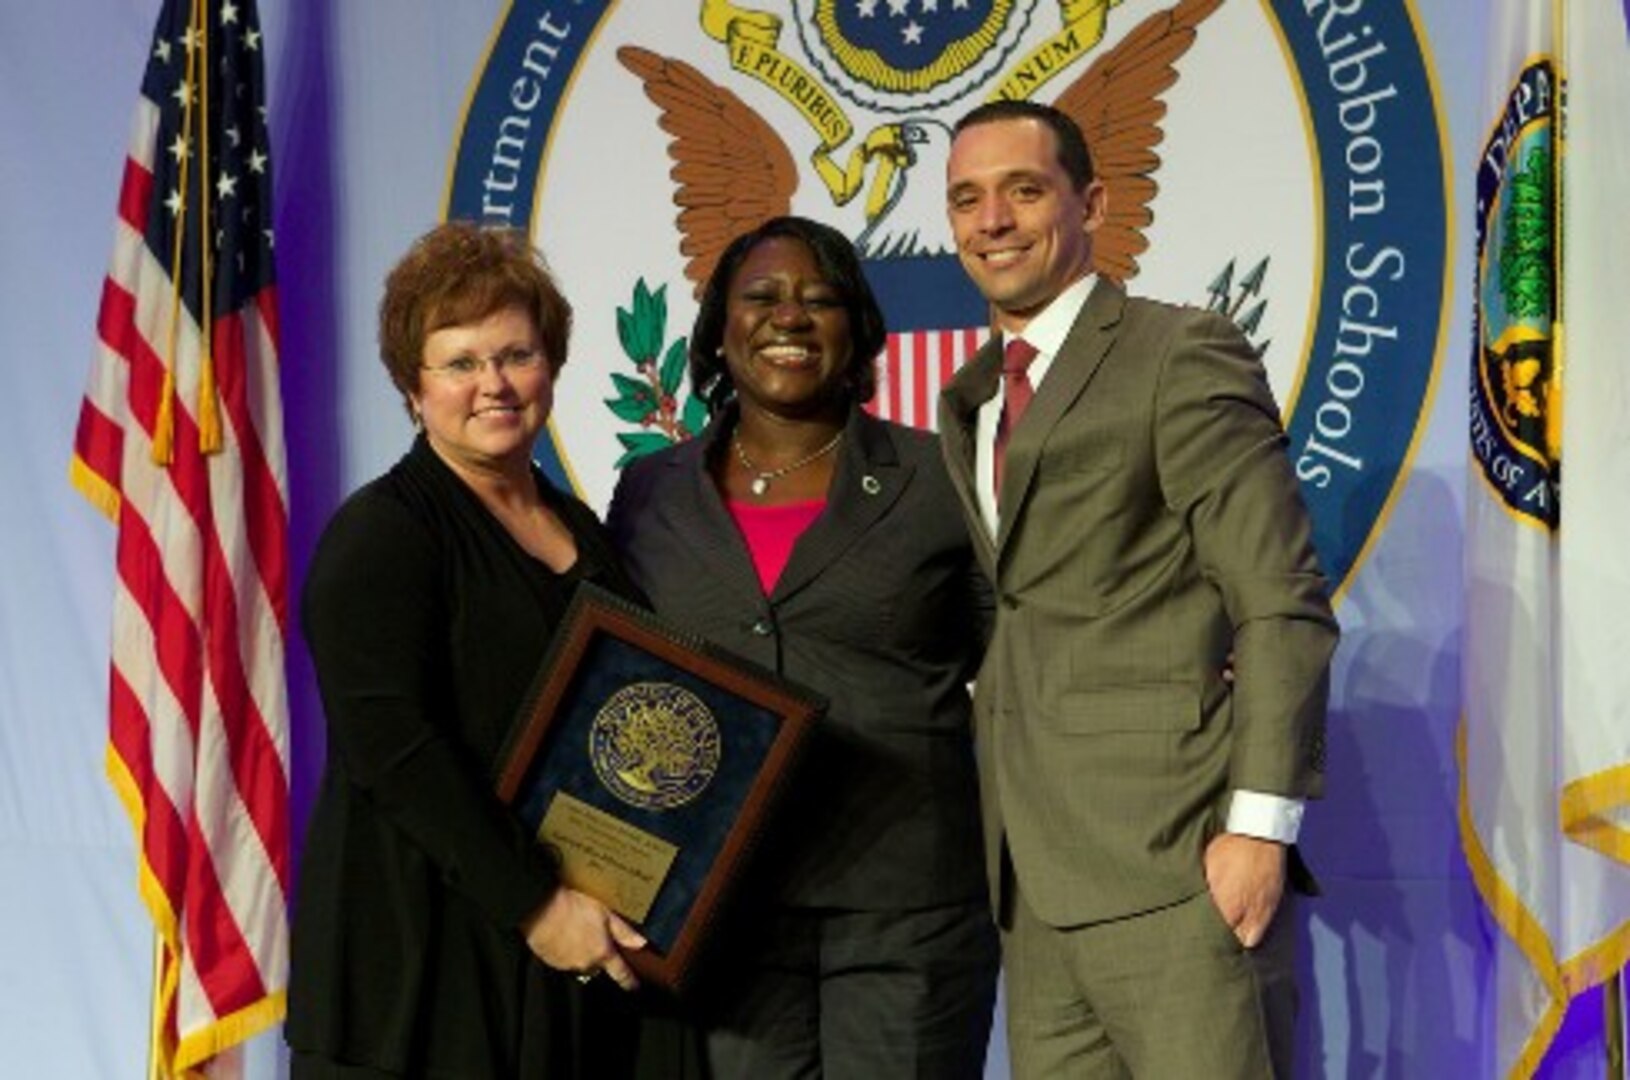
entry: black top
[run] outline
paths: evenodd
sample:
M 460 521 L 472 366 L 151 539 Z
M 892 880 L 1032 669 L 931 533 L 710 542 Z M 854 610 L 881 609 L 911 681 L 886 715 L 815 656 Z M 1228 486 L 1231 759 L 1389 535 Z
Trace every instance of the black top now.
M 527 554 L 421 437 L 394 468 L 356 493 L 337 511 L 318 544 L 303 593 L 303 626 L 318 675 L 328 726 L 328 761 L 304 850 L 294 921 L 287 1038 L 292 1047 L 315 1057 L 411 1077 L 632 1076 L 640 1003 L 601 979 L 587 989 L 533 959 L 518 926 L 556 886 L 553 864 L 493 793 L 497 757 L 538 664 L 580 580 L 635 596 L 590 509 L 537 476 L 540 492 L 574 535 L 580 557 L 571 571 L 558 575 Z M 684 1075 L 685 1067 L 669 1061 L 648 1069 L 651 1076 Z M 676 1047 L 670 1032 L 655 1040 Z

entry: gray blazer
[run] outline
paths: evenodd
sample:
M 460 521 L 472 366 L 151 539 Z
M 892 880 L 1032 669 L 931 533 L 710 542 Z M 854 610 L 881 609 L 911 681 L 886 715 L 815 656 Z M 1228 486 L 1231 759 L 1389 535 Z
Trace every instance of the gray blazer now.
M 784 903 L 863 910 L 908 909 L 975 899 L 983 894 L 968 682 L 982 652 L 989 619 L 989 595 L 933 436 L 874 419 L 856 409 L 848 421 L 825 511 L 800 539 L 772 595 L 764 596 L 743 538 L 730 517 L 707 465 L 726 450 L 734 416 L 716 419 L 700 437 L 630 464 L 618 483 L 607 521 L 627 569 L 661 616 L 826 696 L 831 705 L 761 869 L 774 879 L 764 886 Z
M 978 513 L 973 477 L 975 413 L 997 391 L 1001 345 L 995 339 L 958 373 L 940 401 L 940 426 L 948 467 L 998 599 L 994 637 L 978 679 L 976 699 L 987 865 L 994 896 L 1002 901 L 1004 850 L 1031 909 L 1053 926 L 1083 924 L 1163 907 L 1203 890 L 1202 846 L 1226 821 L 1227 795 L 1237 788 L 1304 799 L 1321 793 L 1328 663 L 1338 636 L 1273 396 L 1258 358 L 1236 328 L 1221 316 L 1129 298 L 1115 283 L 1099 280 L 1010 442 L 994 544 Z M 1236 673 L 1232 688 L 1220 676 L 1231 649 Z

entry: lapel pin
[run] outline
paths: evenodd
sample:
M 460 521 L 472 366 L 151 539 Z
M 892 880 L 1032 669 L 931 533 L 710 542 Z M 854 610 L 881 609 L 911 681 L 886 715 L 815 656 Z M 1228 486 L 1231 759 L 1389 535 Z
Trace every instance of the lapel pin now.
M 881 490 L 881 483 L 875 476 L 868 474 L 862 478 L 862 489 L 869 495 L 877 495 Z

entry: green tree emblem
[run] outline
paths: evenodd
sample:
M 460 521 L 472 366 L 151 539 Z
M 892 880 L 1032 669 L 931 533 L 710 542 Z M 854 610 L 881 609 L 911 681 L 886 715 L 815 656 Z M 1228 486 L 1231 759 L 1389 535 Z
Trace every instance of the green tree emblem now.
M 1554 261 L 1554 209 L 1552 159 L 1549 147 L 1536 147 L 1523 158 L 1521 167 L 1511 176 L 1499 250 L 1499 279 L 1507 310 L 1512 319 L 1548 320 L 1552 313 Z

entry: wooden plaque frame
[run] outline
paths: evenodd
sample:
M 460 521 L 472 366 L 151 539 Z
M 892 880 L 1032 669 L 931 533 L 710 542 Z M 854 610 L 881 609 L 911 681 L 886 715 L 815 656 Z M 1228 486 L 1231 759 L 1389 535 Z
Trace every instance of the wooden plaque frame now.
M 641 979 L 679 995 L 692 980 L 697 963 L 826 703 L 820 697 L 710 643 L 679 631 L 650 613 L 596 586 L 581 585 L 536 677 L 502 754 L 496 791 L 535 833 L 554 796 L 564 791 L 678 847 L 683 855 L 676 871 L 661 883 L 651 925 L 636 923 L 652 942 L 646 949 L 624 954 Z M 608 699 L 607 688 L 657 680 L 684 688 L 707 703 L 719 732 L 721 781 L 695 796 L 679 814 L 621 803 L 615 790 L 596 778 L 591 740 L 578 738 Z M 707 820 L 705 835 L 691 835 L 693 823 Z

